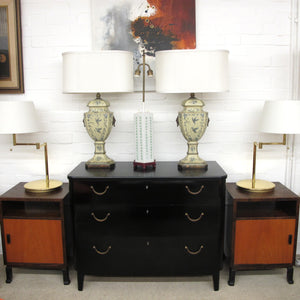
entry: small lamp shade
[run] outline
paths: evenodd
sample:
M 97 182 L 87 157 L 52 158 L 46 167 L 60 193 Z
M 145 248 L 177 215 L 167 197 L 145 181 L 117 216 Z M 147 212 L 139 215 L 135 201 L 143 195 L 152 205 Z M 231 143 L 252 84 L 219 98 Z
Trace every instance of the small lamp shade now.
M 288 134 L 300 134 L 300 101 L 294 100 L 284 100 L 282 101 L 267 101 L 265 102 L 261 118 L 260 131 L 267 133 Z
M 40 126 L 35 108 L 33 102 L 29 101 L 19 101 L 21 102 L 13 101 L 0 101 L 0 134 L 10 134 L 29 133 L 36 132 L 40 130 Z
M 112 50 L 108 51 L 76 52 L 69 52 L 63 53 L 63 92 L 68 93 L 104 93 L 127 92 L 133 91 L 133 53 L 126 51 L 121 51 Z
M 227 91 L 229 86 L 228 77 L 228 50 L 168 50 L 166 51 L 160 51 L 156 52 L 156 88 L 157 92 L 166 93 L 193 93 L 220 92 Z

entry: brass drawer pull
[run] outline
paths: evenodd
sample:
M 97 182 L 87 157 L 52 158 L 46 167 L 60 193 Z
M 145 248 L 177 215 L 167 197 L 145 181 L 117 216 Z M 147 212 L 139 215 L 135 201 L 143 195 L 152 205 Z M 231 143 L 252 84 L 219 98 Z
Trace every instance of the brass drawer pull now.
M 94 219 L 98 222 L 105 222 L 108 218 L 110 215 L 110 213 L 107 213 L 105 217 L 102 219 L 97 218 L 95 214 L 94 213 L 93 211 L 91 214 Z
M 199 249 L 200 250 L 198 250 L 194 252 L 189 249 L 188 246 L 185 246 L 186 251 L 190 254 L 192 255 L 196 255 L 199 254 L 204 247 L 202 244 Z
M 193 222 L 197 222 L 201 220 L 204 215 L 204 213 L 202 212 L 199 217 L 195 219 L 190 217 L 188 213 L 185 213 L 185 215 L 189 221 Z
M 107 249 L 107 250 L 102 252 L 97 249 L 96 246 L 93 246 L 93 248 L 97 254 L 101 255 L 105 255 L 108 254 L 112 247 L 110 245 Z
M 92 185 L 91 187 L 90 185 L 90 189 L 94 192 L 93 193 L 100 196 L 104 195 L 108 190 L 109 188 L 109 186 L 106 186 L 105 190 L 102 192 L 97 192 Z
M 198 191 L 194 192 L 191 191 L 187 185 L 185 187 L 190 194 L 195 195 L 200 194 L 204 188 L 204 185 L 202 185 L 200 189 Z

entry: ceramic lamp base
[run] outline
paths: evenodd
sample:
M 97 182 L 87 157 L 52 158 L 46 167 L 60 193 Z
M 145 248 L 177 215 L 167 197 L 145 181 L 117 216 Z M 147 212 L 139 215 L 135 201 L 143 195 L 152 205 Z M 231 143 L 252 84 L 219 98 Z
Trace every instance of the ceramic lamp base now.
M 179 161 L 178 168 L 179 170 L 184 169 L 207 169 L 207 163 L 198 156 L 198 143 L 201 138 L 205 132 L 209 121 L 207 112 L 203 111 L 204 102 L 195 97 L 196 96 L 192 93 L 189 99 L 185 100 L 182 104 L 184 110 L 178 113 L 177 123 L 180 127 L 182 134 L 186 140 L 188 145 L 188 149 L 186 157 Z
M 86 162 L 85 165 L 87 169 L 95 169 L 99 168 L 99 169 L 103 168 L 106 169 L 110 169 L 114 168 L 115 164 L 115 161 L 111 159 L 105 154 L 96 154 L 98 155 L 94 155 L 94 157 Z
M 236 185 L 241 189 L 250 192 L 267 192 L 271 191 L 275 188 L 275 184 L 271 182 L 263 180 L 255 180 L 255 185 L 256 186 L 252 187 L 252 180 L 250 179 L 248 180 L 243 180 L 236 183 Z
M 188 142 L 188 151 L 186 157 L 185 157 L 179 161 L 178 165 L 178 169 L 180 170 L 185 169 L 202 169 L 206 170 L 208 166 L 206 162 L 207 161 L 205 161 L 199 157 L 197 149 L 198 149 L 198 142 Z
M 200 169 L 207 170 L 208 166 L 206 162 L 203 160 L 197 155 L 190 155 L 188 154 L 184 159 L 180 160 L 178 164 L 178 168 L 179 170 L 190 169 Z
M 38 193 L 44 193 L 51 192 L 55 190 L 60 188 L 62 186 L 62 182 L 57 180 L 49 180 L 49 186 L 47 186 L 47 184 L 46 180 L 39 180 L 35 181 L 29 182 L 24 185 L 24 187 L 27 192 Z
M 114 160 L 110 159 L 106 154 L 105 147 L 105 142 L 111 131 L 112 127 L 115 123 L 115 119 L 112 112 L 109 111 L 109 102 L 102 99 L 99 93 L 98 93 L 95 99 L 89 102 L 88 106 L 90 110 L 84 114 L 84 124 L 89 135 L 94 141 L 95 150 L 94 155 L 91 159 L 86 162 L 86 169 L 93 168 L 113 168 L 115 164 Z

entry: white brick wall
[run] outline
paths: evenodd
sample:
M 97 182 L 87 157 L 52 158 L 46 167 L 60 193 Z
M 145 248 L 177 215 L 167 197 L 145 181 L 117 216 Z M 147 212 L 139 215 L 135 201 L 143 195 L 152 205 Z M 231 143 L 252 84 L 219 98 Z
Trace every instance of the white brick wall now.
M 230 92 L 203 96 L 210 119 L 210 124 L 199 146 L 199 155 L 206 160 L 217 160 L 228 174 L 228 181 L 250 178 L 252 165 L 252 142 L 257 141 L 266 141 L 281 140 L 277 136 L 259 134 L 256 126 L 259 114 L 265 100 L 276 100 L 287 99 L 289 91 L 290 0 L 196 0 L 197 12 L 197 47 L 229 49 L 230 53 Z M 91 30 L 90 0 L 22 0 L 22 17 L 25 95 L 0 95 L 0 100 L 33 100 L 42 119 L 43 131 L 37 134 L 18 136 L 19 140 L 47 141 L 49 146 L 50 176 L 67 182 L 67 174 L 80 162 L 89 159 L 93 152 L 93 144 L 83 126 L 82 120 L 87 102 L 95 96 L 62 94 L 62 52 L 76 50 L 91 50 Z M 175 121 L 183 96 L 158 94 L 151 92 L 146 95 L 147 108 L 154 114 L 154 128 L 155 156 L 156 160 L 178 160 L 185 156 L 186 144 Z M 16 147 L 11 151 L 12 145 L 10 137 L 0 135 L 0 193 L 4 192 L 19 181 L 27 181 L 43 178 L 43 152 L 30 147 Z M 117 120 L 116 125 L 107 141 L 106 148 L 109 156 L 116 160 L 134 160 L 133 115 L 141 104 L 141 92 L 121 95 L 103 95 L 109 102 Z M 286 150 L 284 146 L 270 146 L 258 151 L 257 162 L 257 177 L 285 183 Z M 299 139 L 297 137 L 295 150 L 296 164 L 295 179 L 300 178 L 300 160 Z M 300 194 L 300 183 L 295 180 L 294 191 Z

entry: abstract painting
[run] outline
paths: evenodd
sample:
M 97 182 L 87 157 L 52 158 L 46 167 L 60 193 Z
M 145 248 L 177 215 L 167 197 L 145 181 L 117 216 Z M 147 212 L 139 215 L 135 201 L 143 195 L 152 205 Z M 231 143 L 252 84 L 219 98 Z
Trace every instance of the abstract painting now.
M 22 48 L 21 37 L 20 2 L 21 0 L 0 0 L 0 93 L 24 93 L 23 76 Z
M 141 63 L 143 50 L 145 51 L 147 62 L 152 66 L 156 51 L 162 50 L 179 49 L 192 49 L 196 47 L 195 20 L 195 0 L 113 0 L 92 0 L 93 50 L 127 50 L 133 52 L 135 68 Z

